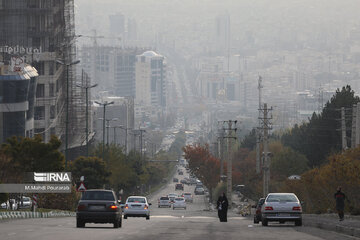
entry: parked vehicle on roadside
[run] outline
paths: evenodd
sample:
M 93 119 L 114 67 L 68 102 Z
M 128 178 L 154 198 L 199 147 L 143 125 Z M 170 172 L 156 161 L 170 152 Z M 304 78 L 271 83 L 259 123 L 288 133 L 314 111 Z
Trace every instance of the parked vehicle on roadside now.
M 148 220 L 150 219 L 150 212 L 149 207 L 151 204 L 152 203 L 148 203 L 147 198 L 142 196 L 131 196 L 127 198 L 124 209 L 124 219 L 126 219 L 129 217 L 145 217 L 147 221 Z
M 254 219 L 254 223 L 257 224 L 261 221 L 261 208 L 265 200 L 265 198 L 260 198 L 255 206 L 254 205 L 255 210 Z
M 117 198 L 115 192 L 111 190 L 97 189 L 92 190 L 88 190 L 83 193 L 81 198 L 78 204 L 76 214 L 76 227 L 85 227 L 85 223 L 113 223 L 114 228 L 118 228 L 122 226 L 122 211 L 120 206 L 120 202 Z
M 23 196 L 22 198 L 22 202 L 19 203 L 19 208 L 31 208 L 32 204 L 32 202 L 30 198 L 31 197 L 27 197 Z
M 269 193 L 266 198 L 264 203 L 261 208 L 261 216 L 262 214 L 261 221 L 263 226 L 267 226 L 269 222 L 273 221 L 277 221 L 283 223 L 290 221 L 295 222 L 295 226 L 302 226 L 302 209 L 300 201 L 294 193 Z

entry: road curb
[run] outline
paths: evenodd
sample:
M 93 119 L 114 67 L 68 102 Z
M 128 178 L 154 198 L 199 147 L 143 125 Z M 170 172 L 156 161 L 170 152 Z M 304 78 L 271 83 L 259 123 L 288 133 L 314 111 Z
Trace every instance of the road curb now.
M 351 236 L 358 237 L 360 238 L 360 228 L 356 228 L 344 226 L 337 224 L 321 223 L 323 222 L 314 221 L 310 219 L 306 219 L 305 221 L 303 220 L 304 227 L 305 226 L 315 227 L 317 228 L 329 231 L 340 233 Z

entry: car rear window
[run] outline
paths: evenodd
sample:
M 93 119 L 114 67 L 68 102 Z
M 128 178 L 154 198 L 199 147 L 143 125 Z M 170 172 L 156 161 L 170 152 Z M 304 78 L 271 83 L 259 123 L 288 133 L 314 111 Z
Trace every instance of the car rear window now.
M 184 195 L 191 195 L 191 193 L 184 193 Z
M 175 201 L 184 201 L 184 198 L 175 198 Z
M 299 200 L 293 195 L 269 195 L 266 201 L 269 202 L 296 202 Z
M 161 197 L 160 200 L 169 200 L 169 198 L 167 197 Z
M 134 203 L 146 203 L 145 198 L 129 198 L 127 202 Z
M 104 200 L 115 201 L 115 200 L 114 196 L 112 192 L 104 191 L 88 191 L 84 193 L 81 199 L 84 200 Z

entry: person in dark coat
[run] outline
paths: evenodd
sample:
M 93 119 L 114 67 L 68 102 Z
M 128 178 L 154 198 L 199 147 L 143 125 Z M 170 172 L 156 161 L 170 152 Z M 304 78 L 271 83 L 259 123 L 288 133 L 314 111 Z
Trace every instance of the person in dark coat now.
M 336 201 L 336 209 L 338 213 L 339 217 L 339 221 L 343 221 L 344 219 L 344 215 L 345 201 L 346 197 L 344 193 L 341 191 L 341 187 L 339 186 L 336 193 L 335 192 L 334 197 Z
M 218 199 L 217 202 L 218 216 L 220 220 L 220 222 L 227 222 L 227 217 L 228 205 L 228 201 L 226 196 L 224 192 Z

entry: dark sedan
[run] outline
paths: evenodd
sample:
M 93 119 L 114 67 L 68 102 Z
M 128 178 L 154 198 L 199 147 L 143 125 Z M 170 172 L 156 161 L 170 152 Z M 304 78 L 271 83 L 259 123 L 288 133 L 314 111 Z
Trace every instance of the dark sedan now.
M 88 190 L 83 193 L 82 197 L 78 204 L 77 209 L 76 215 L 77 223 L 76 227 L 85 227 L 85 223 L 112 223 L 114 226 L 114 228 L 119 228 L 122 224 L 122 211 L 120 205 L 120 201 L 118 201 L 116 195 L 113 191 L 109 190 Z
M 265 198 L 260 198 L 257 204 L 254 206 L 255 210 L 254 219 L 254 223 L 257 224 L 261 221 L 261 208 L 264 202 L 265 202 Z

